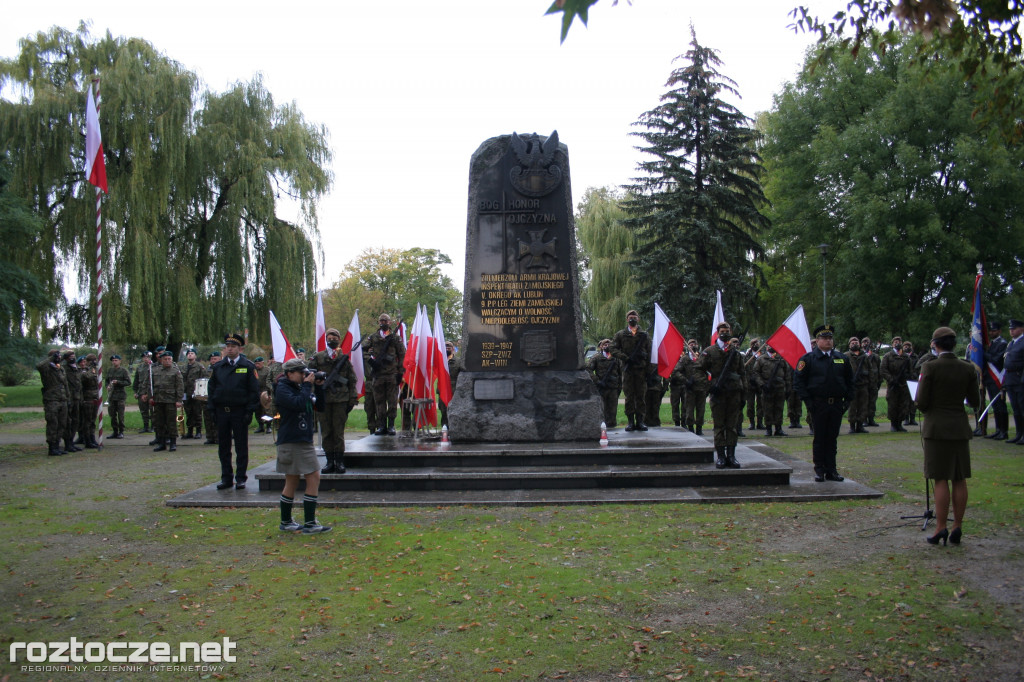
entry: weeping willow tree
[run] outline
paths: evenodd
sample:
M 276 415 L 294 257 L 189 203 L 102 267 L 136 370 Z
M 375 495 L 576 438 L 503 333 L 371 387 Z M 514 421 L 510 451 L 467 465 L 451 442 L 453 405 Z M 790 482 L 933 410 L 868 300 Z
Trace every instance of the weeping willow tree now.
M 58 27 L 21 41 L 18 58 L 0 61 L 0 139 L 12 162 L 11 187 L 46 221 L 42 234 L 25 257 L 25 266 L 46 283 L 58 303 L 55 309 L 31 309 L 23 324 L 42 337 L 47 318 L 61 320 L 95 292 L 95 197 L 83 176 L 85 91 L 92 78 L 100 78 L 102 102 L 99 116 L 110 192 L 103 200 L 104 238 L 104 333 L 113 342 L 168 343 L 215 340 L 227 331 L 249 327 L 254 341 L 265 342 L 269 337 L 266 311 L 272 308 L 285 328 L 311 327 L 316 265 L 320 250 L 316 205 L 332 183 L 326 128 L 309 124 L 294 106 L 277 106 L 259 79 L 237 84 L 222 94 L 201 93 L 197 77 L 143 40 L 106 36 L 95 41 L 82 24 L 75 33 Z M 297 225 L 277 217 L 281 202 L 297 206 Z M 95 319 L 89 318 L 89 334 L 95 333 Z
M 630 268 L 625 267 L 635 248 L 635 235 L 621 223 L 629 216 L 621 204 L 622 197 L 607 188 L 589 188 L 580 202 L 575 220 L 580 247 L 585 256 L 587 268 L 581 301 L 584 317 L 583 328 L 585 337 L 593 344 L 603 338 L 609 338 L 625 324 L 626 312 L 639 305 L 636 299 L 638 285 Z

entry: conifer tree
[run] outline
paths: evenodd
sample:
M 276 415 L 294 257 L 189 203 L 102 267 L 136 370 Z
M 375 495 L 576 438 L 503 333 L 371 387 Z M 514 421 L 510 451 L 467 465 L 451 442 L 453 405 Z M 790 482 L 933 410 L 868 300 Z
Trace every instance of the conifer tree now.
M 639 296 L 650 310 L 657 301 L 671 318 L 697 330 L 710 328 L 716 289 L 722 290 L 728 314 L 752 323 L 756 290 L 761 278 L 757 261 L 763 253 L 756 236 L 770 225 L 760 210 L 766 203 L 760 183 L 762 168 L 754 146 L 758 135 L 745 115 L 720 97 L 727 92 L 737 95 L 734 82 L 717 71 L 721 63 L 715 51 L 700 45 L 691 26 L 691 49 L 675 60 L 683 63 L 671 73 L 659 106 L 643 114 L 634 125 L 644 130 L 633 133 L 646 144 L 637 148 L 654 158 L 637 164 L 643 175 L 634 179 L 626 205 L 631 217 L 624 223 L 637 234 L 637 248 L 631 262 L 640 283 Z

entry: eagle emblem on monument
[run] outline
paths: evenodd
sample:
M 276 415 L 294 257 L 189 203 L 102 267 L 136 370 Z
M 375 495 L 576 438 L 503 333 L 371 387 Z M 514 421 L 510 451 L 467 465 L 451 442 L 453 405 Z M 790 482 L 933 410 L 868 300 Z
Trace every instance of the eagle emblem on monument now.
M 514 132 L 511 139 L 511 146 L 519 163 L 509 171 L 511 185 L 519 192 L 528 197 L 542 197 L 552 192 L 561 182 L 563 173 L 559 165 L 554 163 L 555 155 L 559 148 L 558 132 L 554 131 L 544 140 L 536 133 L 520 136 Z

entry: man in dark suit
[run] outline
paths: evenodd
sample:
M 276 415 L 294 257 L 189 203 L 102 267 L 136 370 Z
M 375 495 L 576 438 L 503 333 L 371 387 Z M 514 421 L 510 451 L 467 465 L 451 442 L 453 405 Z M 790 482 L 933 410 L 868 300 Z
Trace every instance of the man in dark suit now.
M 855 390 L 851 365 L 846 356 L 833 348 L 834 328 L 830 325 L 822 325 L 813 330 L 817 346 L 798 361 L 794 375 L 793 387 L 807 404 L 809 421 L 812 426 L 814 437 L 812 449 L 816 482 L 833 481 L 841 482 L 845 479 L 838 473 L 836 461 L 837 441 L 844 413 L 854 396 Z
M 987 428 L 988 414 L 983 418 L 974 431 L 974 435 L 997 440 L 1006 440 L 1008 428 L 1008 414 L 1005 398 L 999 385 L 987 365 L 991 365 L 997 371 L 1003 371 L 1003 357 L 1007 348 L 1007 341 L 1001 337 L 1001 323 L 992 320 L 989 324 L 989 344 L 984 353 L 986 365 L 981 371 L 983 385 L 989 400 L 995 399 L 991 409 L 995 417 L 995 431 L 991 434 L 986 434 Z
M 240 334 L 226 336 L 224 356 L 221 361 L 212 366 L 208 389 L 208 405 L 216 420 L 221 468 L 221 481 L 217 486 L 218 491 L 232 487 L 232 477 L 236 489 L 244 489 L 247 478 L 248 454 L 248 427 L 259 402 L 259 386 L 255 365 L 240 354 L 245 341 Z M 232 472 L 232 439 L 234 440 L 237 468 Z
M 1006 442 L 1024 445 L 1024 412 L 1024 380 L 1021 375 L 1024 371 L 1024 322 L 1014 319 L 1010 319 L 1009 324 L 1011 338 L 1004 355 L 1004 376 L 1003 387 L 1010 401 L 1014 416 L 1016 435 L 1014 439 Z

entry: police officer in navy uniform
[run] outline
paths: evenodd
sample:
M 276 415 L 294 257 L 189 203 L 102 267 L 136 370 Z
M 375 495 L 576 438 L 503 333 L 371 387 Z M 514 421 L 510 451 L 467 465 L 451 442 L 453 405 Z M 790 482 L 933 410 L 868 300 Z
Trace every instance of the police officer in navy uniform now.
M 212 366 L 208 389 L 208 405 L 216 420 L 221 468 L 221 481 L 217 486 L 218 491 L 231 488 L 233 476 L 236 489 L 244 489 L 247 478 L 248 456 L 248 428 L 259 401 L 259 387 L 255 365 L 240 354 L 245 342 L 241 335 L 233 334 L 225 338 L 224 359 Z M 232 472 L 232 439 L 235 446 L 237 469 Z
M 845 480 L 838 472 L 836 463 L 837 441 L 844 414 L 855 392 L 850 362 L 844 354 L 834 349 L 833 335 L 835 329 L 830 325 L 821 325 L 814 330 L 817 347 L 798 361 L 794 377 L 794 388 L 808 406 L 808 416 L 813 429 L 813 460 L 816 482 Z
M 1011 339 L 1004 355 L 1004 376 L 1003 387 L 1010 401 L 1014 416 L 1016 435 L 1014 439 L 1006 442 L 1024 445 L 1024 322 L 1012 318 L 1009 322 Z

